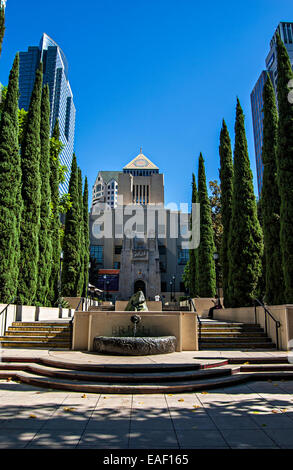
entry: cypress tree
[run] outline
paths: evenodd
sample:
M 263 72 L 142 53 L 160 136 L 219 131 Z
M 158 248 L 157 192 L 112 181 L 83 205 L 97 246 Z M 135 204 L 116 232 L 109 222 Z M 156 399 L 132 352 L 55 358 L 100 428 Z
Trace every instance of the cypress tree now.
M 8 88 L 0 125 L 0 262 L 1 266 L 0 273 L 0 302 L 9 302 L 16 293 L 18 279 L 19 247 L 19 241 L 20 219 L 22 208 L 20 193 L 21 191 L 21 169 L 18 138 L 18 108 L 19 86 L 18 82 L 19 76 L 19 56 L 17 53 L 10 75 Z
M 84 282 L 84 253 L 85 247 L 84 228 L 84 224 L 83 217 L 84 219 L 83 200 L 82 174 L 80 168 L 78 168 L 78 181 L 79 215 L 79 248 L 78 253 L 79 271 L 77 281 L 77 295 L 80 296 L 82 295 Z
M 37 302 L 44 306 L 50 305 L 48 298 L 50 291 L 50 280 L 52 265 L 52 251 L 51 228 L 51 198 L 50 175 L 50 112 L 49 89 L 47 84 L 43 89 L 41 107 L 41 127 L 40 131 L 41 145 L 40 173 L 41 179 L 41 197 L 40 220 L 39 247 L 38 283 L 37 298 L 36 296 Z
M 84 238 L 84 277 L 82 297 L 87 297 L 88 292 L 89 274 L 90 249 L 89 228 L 89 221 L 88 198 L 88 181 L 86 176 L 85 179 L 83 198 L 83 216 Z
M 51 203 L 51 228 L 50 226 L 52 249 L 52 258 L 49 297 L 49 303 L 54 307 L 58 302 L 59 293 L 60 259 L 61 248 L 60 235 L 61 225 L 59 211 L 59 155 L 62 149 L 62 144 L 59 139 L 60 138 L 59 123 L 58 118 L 55 123 L 51 139 L 50 140 L 50 181 Z
M 0 7 L 0 57 L 1 55 L 2 50 L 2 46 L 5 30 L 5 11 L 4 6 L 2 7 Z
M 63 249 L 64 255 L 62 277 L 62 291 L 64 296 L 72 297 L 76 297 L 78 293 L 77 291 L 78 287 L 80 270 L 79 255 L 80 257 L 80 247 L 79 243 L 80 239 L 80 208 L 79 193 L 78 170 L 75 154 L 73 156 L 69 186 L 69 192 L 72 205 L 66 214 Z
M 257 209 L 253 185 L 253 180 L 248 153 L 244 121 L 244 115 L 239 101 L 237 98 L 237 105 L 235 131 L 234 168 L 233 184 L 232 213 L 229 238 L 229 298 L 231 307 L 240 307 L 251 306 L 256 295 L 257 288 L 259 279 L 261 275 L 261 260 L 263 252 L 262 233 L 257 215 Z
M 263 99 L 264 103 L 263 110 L 264 117 L 263 126 L 263 139 L 262 158 L 264 167 L 261 200 L 262 226 L 263 226 L 266 274 L 265 281 L 265 292 L 266 302 L 273 306 L 284 303 L 284 285 L 282 265 L 281 261 L 280 236 L 280 199 L 277 181 L 277 161 L 278 139 L 278 114 L 273 86 L 268 74 L 263 93 Z
M 286 48 L 278 35 L 277 35 L 278 78 L 278 82 L 277 86 L 279 115 L 278 138 L 277 167 L 277 172 L 279 191 L 281 201 L 280 210 L 280 239 L 285 289 L 285 301 L 288 303 L 293 303 L 293 107 L 288 98 L 290 90 L 289 85 L 289 81 L 293 79 L 293 74 L 289 57 Z
M 230 303 L 229 296 L 229 268 L 228 245 L 230 225 L 232 214 L 233 177 L 233 164 L 231 144 L 230 136 L 228 130 L 225 120 L 223 120 L 220 136 L 220 145 L 219 149 L 220 159 L 220 170 L 221 192 L 221 214 L 223 229 L 222 243 L 220 253 L 220 258 L 222 269 L 222 283 L 224 302 L 225 307 L 229 307 Z
M 200 245 L 198 249 L 199 288 L 199 297 L 214 297 L 216 290 L 216 278 L 215 265 L 213 257 L 215 250 L 210 203 L 209 201 L 206 183 L 204 160 L 201 153 L 199 158 L 198 179 L 198 201 L 200 204 Z
M 39 243 L 40 217 L 41 186 L 40 171 L 40 153 L 41 149 L 40 134 L 41 110 L 42 82 L 43 80 L 42 63 L 36 72 L 36 77 L 29 108 L 28 117 L 21 150 L 22 186 L 23 211 L 22 215 L 20 235 L 20 244 L 21 252 L 18 294 L 21 304 L 33 304 L 36 296 L 38 281 Z
M 198 249 L 192 249 L 191 251 L 190 249 L 189 266 L 189 288 L 191 297 L 193 297 L 197 296 L 199 291 L 198 270 Z M 196 179 L 194 173 L 192 175 L 192 204 L 194 204 L 198 203 L 198 197 L 196 183 Z M 192 224 L 192 219 L 191 222 Z

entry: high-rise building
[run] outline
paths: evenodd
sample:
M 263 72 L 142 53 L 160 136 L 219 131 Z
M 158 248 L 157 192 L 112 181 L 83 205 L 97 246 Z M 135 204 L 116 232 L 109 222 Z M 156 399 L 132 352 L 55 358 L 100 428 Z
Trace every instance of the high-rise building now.
M 263 174 L 262 149 L 263 141 L 263 89 L 266 79 L 266 74 L 269 73 L 275 90 L 276 96 L 277 98 L 277 81 L 278 77 L 277 68 L 277 61 L 276 38 L 278 33 L 284 43 L 288 53 L 293 69 L 293 23 L 281 22 L 278 26 L 270 43 L 270 50 L 265 62 L 266 62 L 266 70 L 262 72 L 251 94 L 251 102 L 253 122 L 254 138 L 258 187 L 259 196 L 261 193 Z
M 143 290 L 147 298 L 153 300 L 157 294 L 163 294 L 167 300 L 184 294 L 185 288 L 182 279 L 184 269 L 189 258 L 189 250 L 183 242 L 189 240 L 188 232 L 190 216 L 174 209 L 168 209 L 164 207 L 164 176 L 154 164 L 142 152 L 123 168 L 123 171 L 100 171 L 94 185 L 90 221 L 91 283 L 108 293 L 112 298 L 129 299 L 132 294 L 139 289 Z M 135 221 L 132 214 L 136 214 Z
M 262 72 L 251 94 L 251 101 L 253 124 L 254 134 L 254 138 L 256 161 L 257 175 L 258 189 L 259 195 L 261 194 L 263 171 L 262 153 L 263 139 L 263 88 L 266 81 L 267 71 L 262 71 Z
M 44 84 L 49 84 L 50 94 L 50 123 L 52 132 L 57 118 L 59 120 L 60 132 L 60 139 L 64 145 L 60 158 L 61 164 L 66 166 L 68 170 L 65 177 L 65 182 L 60 185 L 60 194 L 67 193 L 70 176 L 70 170 L 74 148 L 75 118 L 76 112 L 73 100 L 73 96 L 68 78 L 68 64 L 65 56 L 62 50 L 54 40 L 50 38 L 47 34 L 43 34 L 39 46 L 30 46 L 27 52 L 20 52 L 20 77 L 19 82 L 20 92 L 19 107 L 28 110 L 32 91 L 34 86 L 35 74 L 40 62 L 43 62 L 44 80 Z

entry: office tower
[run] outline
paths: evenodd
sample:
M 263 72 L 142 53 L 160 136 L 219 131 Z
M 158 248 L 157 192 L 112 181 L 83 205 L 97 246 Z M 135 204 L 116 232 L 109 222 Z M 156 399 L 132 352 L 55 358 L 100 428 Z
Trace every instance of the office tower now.
M 267 71 L 262 71 L 262 72 L 251 94 L 251 101 L 253 124 L 254 134 L 255 152 L 256 158 L 257 178 L 259 196 L 261 194 L 263 171 L 262 153 L 263 137 L 263 88 L 266 81 Z
M 19 81 L 20 91 L 19 107 L 28 110 L 32 91 L 34 84 L 36 70 L 41 62 L 43 62 L 44 80 L 44 84 L 49 84 L 50 94 L 50 123 L 52 132 L 57 118 L 59 120 L 60 132 L 60 139 L 64 146 L 60 158 L 61 164 L 66 166 L 68 170 L 65 177 L 65 183 L 60 185 L 60 194 L 65 194 L 68 190 L 71 164 L 74 148 L 75 118 L 76 112 L 73 100 L 73 96 L 68 78 L 68 64 L 65 56 L 62 50 L 54 40 L 50 38 L 47 34 L 43 34 L 39 46 L 30 46 L 27 52 L 20 52 L 20 77 Z
M 263 89 L 266 79 L 266 73 L 268 72 L 272 81 L 277 98 L 277 57 L 276 38 L 278 33 L 284 43 L 288 53 L 293 69 L 293 23 L 284 22 L 280 22 L 270 43 L 270 50 L 265 62 L 266 64 L 266 70 L 262 72 L 251 94 L 251 103 L 253 122 L 254 138 L 256 161 L 258 187 L 259 197 L 261 193 L 263 174 L 262 152 L 263 136 L 263 114 L 262 110 L 263 106 Z

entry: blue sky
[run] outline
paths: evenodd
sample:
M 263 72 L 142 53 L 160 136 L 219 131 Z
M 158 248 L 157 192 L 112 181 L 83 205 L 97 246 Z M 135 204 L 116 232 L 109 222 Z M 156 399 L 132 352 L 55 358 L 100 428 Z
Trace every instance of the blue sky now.
M 8 0 L 6 12 L 6 32 L 0 64 L 0 81 L 5 84 L 16 52 L 27 50 L 28 45 L 37 45 L 43 32 L 49 34 L 64 51 L 69 63 L 69 77 L 77 110 L 75 149 L 79 164 L 91 187 L 99 170 L 119 170 L 139 153 L 139 147 L 165 174 L 166 202 L 189 202 L 191 195 L 191 173 L 196 172 L 199 153 L 203 153 L 208 181 L 218 179 L 219 158 L 218 149 L 222 118 L 226 120 L 233 143 L 236 100 L 238 95 L 244 110 L 251 163 L 255 177 L 255 162 L 250 99 L 250 93 L 264 66 L 270 40 L 279 21 L 293 21 L 293 9 L 292 0 L 201 1 L 197 0 L 89 0 L 85 2 L 74 0 L 52 0 L 44 2 L 36 1 Z

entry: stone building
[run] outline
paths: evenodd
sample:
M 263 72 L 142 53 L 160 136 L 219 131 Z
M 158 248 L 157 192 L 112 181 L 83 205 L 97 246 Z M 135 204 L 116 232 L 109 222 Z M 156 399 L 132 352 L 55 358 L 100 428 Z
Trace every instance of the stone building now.
M 100 171 L 94 185 L 90 217 L 91 257 L 91 273 L 90 282 L 99 288 L 107 292 L 108 297 L 126 300 L 141 287 L 147 299 L 153 300 L 156 295 L 164 295 L 166 301 L 184 294 L 185 290 L 182 280 L 182 275 L 189 256 L 189 250 L 186 244 L 188 240 L 188 228 L 189 214 L 174 210 L 164 206 L 164 176 L 154 164 L 141 152 L 123 170 L 114 172 Z

